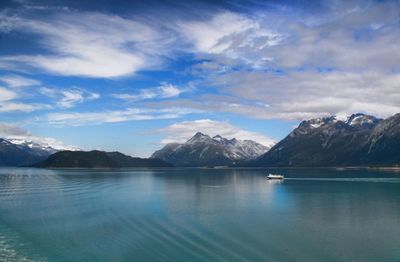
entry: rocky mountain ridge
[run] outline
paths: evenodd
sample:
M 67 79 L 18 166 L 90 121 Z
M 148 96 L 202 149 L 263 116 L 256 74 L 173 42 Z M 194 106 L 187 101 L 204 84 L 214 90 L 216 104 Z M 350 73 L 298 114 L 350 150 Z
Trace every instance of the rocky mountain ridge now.
M 251 165 L 262 166 L 342 166 L 365 165 L 395 165 L 400 164 L 400 113 L 386 119 L 380 119 L 370 115 L 359 113 L 352 115 L 346 119 L 339 119 L 334 116 L 314 119 L 303 121 L 285 138 L 278 143 L 266 153 L 251 163 Z
M 48 143 L 31 140 L 27 139 L 19 138 L 0 138 L 0 166 L 19 166 L 30 165 L 43 160 L 52 154 L 60 150 L 74 149 L 69 147 L 53 146 Z
M 267 151 L 268 147 L 251 140 L 239 140 L 235 138 L 229 139 L 223 137 L 219 135 L 211 137 L 198 131 L 195 135 L 183 144 L 175 143 L 168 144 L 153 154 L 150 158 L 158 158 L 175 165 L 176 166 L 230 166 L 239 164 L 241 162 L 250 160 L 256 158 Z

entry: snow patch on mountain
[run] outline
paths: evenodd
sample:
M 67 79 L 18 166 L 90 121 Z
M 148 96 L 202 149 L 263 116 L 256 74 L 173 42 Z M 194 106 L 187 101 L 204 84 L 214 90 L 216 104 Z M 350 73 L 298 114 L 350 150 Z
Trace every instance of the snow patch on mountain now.
M 210 142 L 212 140 L 211 137 L 200 132 L 197 132 L 193 137 L 186 142 L 186 144 L 193 144 L 197 143 Z
M 366 127 L 375 125 L 382 120 L 372 116 L 361 113 L 357 113 L 349 116 L 344 117 L 343 115 L 336 116 L 322 117 L 303 121 L 299 126 L 303 132 L 307 129 L 318 129 L 325 126 L 330 126 L 337 123 L 341 123 L 349 126 L 356 127 Z
M 367 126 L 376 124 L 381 120 L 373 116 L 367 115 L 360 113 L 357 114 L 354 114 L 349 117 L 346 122 L 348 125 L 355 126 Z
M 228 139 L 219 135 L 212 137 L 202 133 L 198 132 L 191 138 L 184 143 L 180 144 L 175 143 L 166 145 L 162 149 L 155 152 L 151 157 L 154 158 L 159 158 L 176 165 L 195 166 L 220 165 L 231 165 L 237 163 L 237 161 L 245 161 L 255 159 L 268 151 L 272 146 L 268 147 L 251 140 L 239 140 L 235 138 Z
M 62 143 L 56 140 L 51 138 L 47 138 L 37 137 L 32 136 L 30 137 L 9 137 L 3 138 L 3 139 L 8 141 L 9 143 L 20 146 L 24 146 L 33 149 L 38 149 L 46 151 L 53 153 L 59 151 L 67 150 L 74 151 L 79 150 L 79 148 L 75 146 L 71 146 L 65 145 Z
M 266 152 L 270 148 L 251 140 L 239 140 L 235 138 L 229 139 L 223 137 L 219 135 L 212 137 L 209 136 L 200 132 L 198 132 L 183 145 L 204 144 L 204 149 L 200 153 L 200 157 L 201 159 L 210 148 L 211 145 L 218 146 L 223 148 L 223 155 L 230 159 L 240 160 L 243 159 L 252 159 L 257 157 Z

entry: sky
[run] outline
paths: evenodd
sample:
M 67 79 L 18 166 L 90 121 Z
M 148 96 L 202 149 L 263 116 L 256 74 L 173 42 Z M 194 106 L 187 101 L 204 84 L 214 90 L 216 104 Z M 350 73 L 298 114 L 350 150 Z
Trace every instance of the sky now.
M 219 134 L 228 138 L 251 139 L 268 146 L 285 137 L 301 120 L 330 115 L 345 116 L 360 112 L 383 118 L 400 112 L 400 1 L 299 1 L 188 1 L 56 0 L 52 1 L 0 0 L 0 136 L 34 138 L 55 144 L 72 146 L 86 150 L 98 149 L 145 157 L 169 142 L 183 142 L 199 131 L 213 136 Z

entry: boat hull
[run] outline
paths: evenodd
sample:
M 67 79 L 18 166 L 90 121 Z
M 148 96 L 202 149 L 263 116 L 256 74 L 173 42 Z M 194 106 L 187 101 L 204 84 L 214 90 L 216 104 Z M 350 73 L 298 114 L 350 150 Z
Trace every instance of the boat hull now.
M 280 175 L 271 175 L 271 174 L 267 176 L 267 179 L 272 180 L 283 180 L 284 178 L 284 176 Z

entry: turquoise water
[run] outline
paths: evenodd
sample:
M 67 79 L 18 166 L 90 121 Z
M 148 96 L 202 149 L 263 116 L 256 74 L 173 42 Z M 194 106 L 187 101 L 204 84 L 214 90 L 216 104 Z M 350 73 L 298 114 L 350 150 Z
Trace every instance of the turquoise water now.
M 330 170 L 286 169 L 272 171 L 284 174 L 288 179 L 282 182 L 266 180 L 264 169 L 175 169 L 110 171 L 70 170 L 51 170 L 20 168 L 1 168 L 0 173 L 0 261 L 364 261 L 400 261 L 400 173 L 359 170 L 338 171 Z

